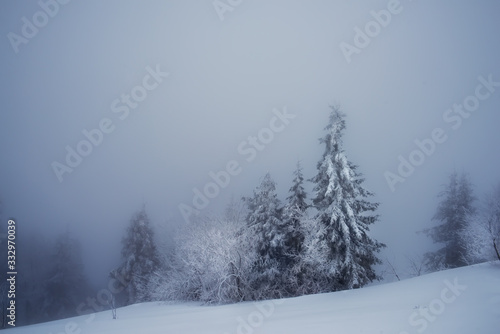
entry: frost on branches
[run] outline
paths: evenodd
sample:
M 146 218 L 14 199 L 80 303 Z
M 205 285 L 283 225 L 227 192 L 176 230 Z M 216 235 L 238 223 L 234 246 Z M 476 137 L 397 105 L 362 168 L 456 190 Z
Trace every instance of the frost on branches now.
M 476 214 L 468 215 L 469 224 L 465 228 L 463 233 L 462 240 L 465 247 L 465 251 L 464 262 L 470 264 L 497 259 L 500 260 L 500 183 L 484 198 L 480 211 Z
M 372 213 L 378 208 L 378 203 L 373 203 L 367 200 L 373 194 L 363 188 L 362 184 L 364 180 L 354 164 L 348 161 L 343 149 L 342 135 L 345 128 L 344 114 L 336 107 L 332 107 L 329 122 L 325 129 L 328 133 L 319 141 L 326 146 L 322 159 L 317 163 L 317 175 L 310 180 L 315 184 L 314 191 L 313 206 L 318 210 L 312 223 L 316 227 L 310 229 L 306 247 L 305 261 L 309 263 L 309 268 L 314 271 L 313 277 L 316 282 L 316 288 L 322 287 L 321 291 L 329 291 L 358 288 L 378 278 L 372 266 L 381 262 L 375 255 L 385 245 L 374 240 L 368 234 L 370 225 L 378 220 L 378 216 Z
M 205 217 L 198 217 L 192 220 L 178 231 L 175 242 L 175 249 L 165 269 L 156 271 L 150 284 L 149 289 L 153 295 L 154 299 L 165 300 L 180 300 L 201 301 L 208 304 L 217 303 L 237 302 L 250 299 L 249 292 L 249 280 L 251 267 L 255 261 L 255 254 L 254 247 L 247 238 L 246 227 L 243 221 L 232 220 L 240 215 L 234 211 L 232 206 L 230 214 L 223 218 Z

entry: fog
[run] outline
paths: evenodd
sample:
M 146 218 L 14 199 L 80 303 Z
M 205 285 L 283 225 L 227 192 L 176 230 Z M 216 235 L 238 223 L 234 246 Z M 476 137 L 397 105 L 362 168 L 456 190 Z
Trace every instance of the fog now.
M 276 180 L 281 199 L 287 196 L 296 162 L 301 160 L 306 178 L 313 177 L 323 150 L 318 141 L 327 123 L 331 105 L 339 105 L 346 114 L 347 127 L 344 138 L 346 154 L 366 177 L 365 186 L 376 194 L 374 200 L 380 203 L 380 221 L 372 227 L 373 237 L 387 245 L 381 256 L 404 266 L 406 256 L 422 255 L 432 244 L 428 237 L 415 233 L 431 226 L 441 189 L 451 171 L 469 172 L 478 197 L 498 182 L 500 105 L 500 47 L 498 41 L 500 4 L 490 1 L 363 1 L 222 1 L 226 7 L 215 8 L 213 1 L 74 1 L 59 5 L 46 20 L 36 13 L 42 10 L 38 1 L 4 2 L 0 14 L 1 101 L 0 136 L 1 169 L 0 184 L 2 231 L 9 217 L 17 219 L 19 237 L 33 233 L 51 238 L 67 229 L 81 240 L 87 274 L 94 284 L 105 284 L 108 272 L 119 264 L 120 242 L 132 214 L 144 205 L 162 242 L 168 243 L 176 226 L 185 223 L 179 205 L 193 206 L 194 195 L 212 181 L 210 174 L 227 169 L 228 162 L 237 161 L 239 169 L 200 212 L 204 214 L 220 214 L 231 198 L 249 195 L 267 171 Z M 418 162 L 401 182 L 387 182 L 387 172 L 397 175 L 401 157 Z M 72 158 L 73 168 L 67 162 L 68 149 L 78 151 L 78 145 L 95 129 L 92 145 L 80 144 L 81 158 Z M 415 141 L 427 143 L 427 152 L 411 154 L 419 149 Z M 392 12 L 390 18 L 377 16 L 381 9 Z M 35 30 L 25 27 L 26 21 L 39 23 Z M 251 137 L 258 137 L 266 139 L 253 146 Z M 464 104 L 468 109 L 453 110 L 455 104 Z

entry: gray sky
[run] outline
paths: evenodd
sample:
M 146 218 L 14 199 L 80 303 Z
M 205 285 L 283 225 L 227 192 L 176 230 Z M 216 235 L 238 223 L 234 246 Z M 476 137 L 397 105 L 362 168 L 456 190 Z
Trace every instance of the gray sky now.
M 220 0 L 232 9 L 217 13 L 212 1 L 73 1 L 63 5 L 48 1 L 47 15 L 36 1 L 3 2 L 0 17 L 1 102 L 4 106 L 0 117 L 0 194 L 3 204 L 2 220 L 15 216 L 20 225 L 49 235 L 66 227 L 82 237 L 88 270 L 102 275 L 119 260 L 119 242 L 132 213 L 145 202 L 149 215 L 164 236 L 173 222 L 182 222 L 179 204 L 192 205 L 193 188 L 201 189 L 212 180 L 208 173 L 222 170 L 234 159 L 242 169 L 202 212 L 219 212 L 232 196 L 249 195 L 267 171 L 275 178 L 282 199 L 287 195 L 296 161 L 300 158 L 307 178 L 312 177 L 323 149 L 317 142 L 328 119 L 329 105 L 339 103 L 347 116 L 345 146 L 348 157 L 366 177 L 366 187 L 376 193 L 381 221 L 372 229 L 375 237 L 389 246 L 382 255 L 399 261 L 404 254 L 412 255 L 424 252 L 430 241 L 414 232 L 429 226 L 438 201 L 436 195 L 452 170 L 469 172 L 480 196 L 500 180 L 498 165 L 500 87 L 485 87 L 478 78 L 500 82 L 500 45 L 498 41 L 500 4 L 494 1 L 337 1 L 259 0 L 252 1 Z M 383 173 L 397 173 L 400 155 L 407 159 L 417 147 L 414 141 L 429 138 L 436 127 L 444 138 L 405 181 L 391 190 Z M 87 139 L 82 132 L 100 127 L 109 130 L 86 157 L 59 181 L 52 167 L 54 162 L 66 165 L 67 145 L 76 151 L 79 143 Z M 281 130 L 266 138 L 275 110 L 284 111 L 296 116 Z M 268 141 L 249 163 L 249 137 L 260 134 Z M 462 103 L 469 103 L 470 114 L 446 110 Z M 341 47 L 347 45 L 358 50 L 346 57 Z M 424 155 L 412 154 L 416 161 Z M 155 79 L 149 72 L 159 71 Z

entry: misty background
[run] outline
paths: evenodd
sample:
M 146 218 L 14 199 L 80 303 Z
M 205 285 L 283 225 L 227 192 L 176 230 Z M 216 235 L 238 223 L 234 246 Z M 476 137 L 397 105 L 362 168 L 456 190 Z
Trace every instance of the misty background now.
M 478 198 L 500 181 L 498 146 L 500 139 L 500 91 L 493 92 L 456 131 L 442 119 L 445 111 L 474 93 L 480 75 L 500 82 L 498 30 L 500 5 L 493 1 L 400 1 L 401 10 L 348 64 L 339 44 L 354 44 L 355 28 L 374 20 L 370 12 L 387 8 L 389 1 L 243 1 L 220 18 L 211 1 L 171 1 L 73 1 L 61 6 L 58 11 L 27 43 L 19 45 L 17 54 L 7 36 L 11 32 L 20 35 L 24 17 L 31 19 L 41 9 L 37 1 L 3 2 L 0 17 L 1 100 L 3 105 L 0 121 L 0 188 L 2 232 L 11 216 L 17 221 L 17 237 L 34 236 L 50 239 L 67 229 L 81 240 L 86 273 L 95 286 L 106 285 L 109 271 L 120 261 L 121 240 L 132 214 L 145 205 L 160 241 L 168 245 L 177 225 L 183 224 L 179 204 L 192 205 L 193 191 L 211 181 L 208 173 L 223 170 L 230 160 L 240 161 L 242 170 L 201 213 L 221 213 L 231 197 L 249 196 L 266 172 L 271 172 L 282 200 L 287 196 L 296 162 L 300 159 L 307 179 L 313 176 L 324 148 L 318 145 L 332 105 L 339 104 L 346 114 L 347 127 L 344 138 L 347 156 L 366 177 L 365 187 L 376 194 L 374 200 L 380 203 L 380 221 L 372 227 L 372 237 L 388 245 L 380 254 L 404 268 L 407 256 L 421 255 L 432 246 L 432 240 L 416 232 L 434 225 L 431 219 L 438 203 L 438 195 L 452 170 L 469 173 Z M 429 138 L 433 129 L 441 127 L 449 138 L 392 192 L 383 174 L 387 171 L 397 173 L 399 154 L 406 158 L 417 148 L 413 140 Z M 103 118 L 110 118 L 116 128 L 70 173 L 65 173 L 60 183 L 51 166 L 54 161 L 65 164 L 67 144 L 74 149 L 85 138 L 81 131 L 96 129 Z M 285 108 L 296 117 L 249 163 L 238 151 L 238 145 L 269 125 L 274 110 Z M 123 121 L 112 110 L 111 103 L 142 83 L 148 67 L 170 73 Z M 19 255 L 31 245 L 21 242 L 18 246 Z

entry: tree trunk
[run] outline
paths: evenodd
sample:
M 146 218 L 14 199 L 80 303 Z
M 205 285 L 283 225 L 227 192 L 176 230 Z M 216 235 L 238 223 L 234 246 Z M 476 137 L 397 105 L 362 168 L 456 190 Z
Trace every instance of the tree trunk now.
M 493 245 L 496 252 L 497 257 L 500 261 L 500 253 L 496 244 L 496 239 L 497 238 L 493 239 Z

